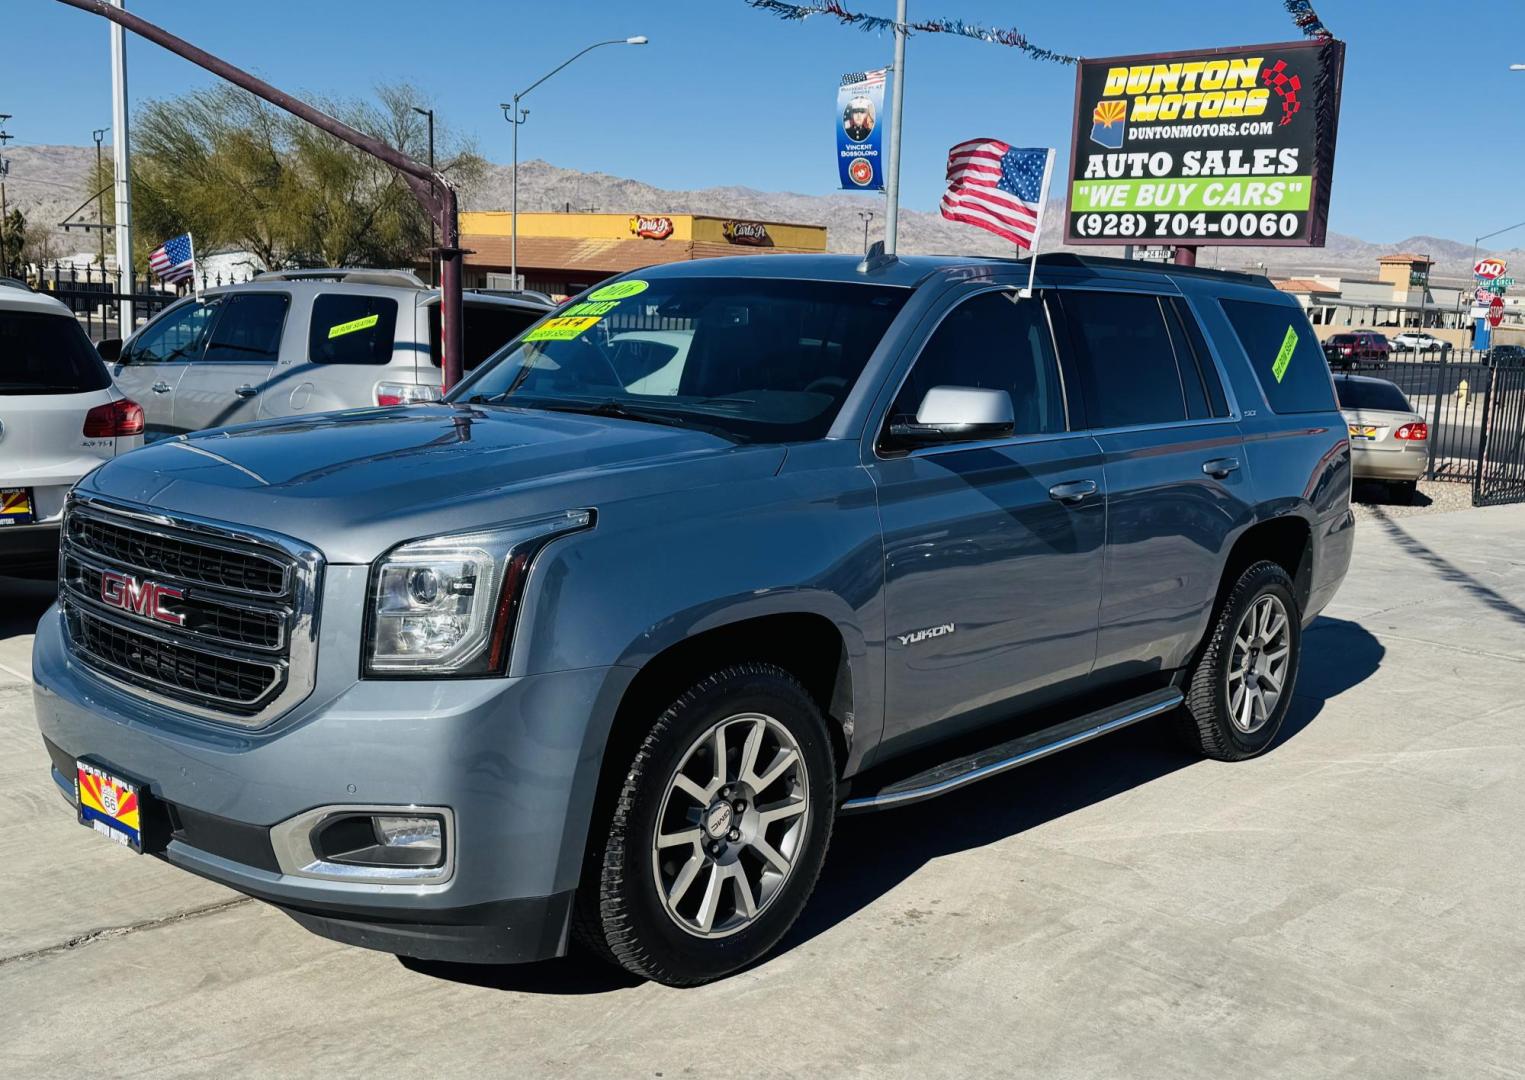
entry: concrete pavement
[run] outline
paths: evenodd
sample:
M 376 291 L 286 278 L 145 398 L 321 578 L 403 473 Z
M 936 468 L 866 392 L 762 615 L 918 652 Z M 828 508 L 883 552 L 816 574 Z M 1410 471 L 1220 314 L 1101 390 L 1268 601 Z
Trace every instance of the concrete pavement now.
M 1226 1077 L 1506 1077 L 1525 1071 L 1525 867 L 1520 840 L 1525 791 L 1525 506 L 1393 519 L 1377 508 L 1360 526 L 1356 564 L 1338 600 L 1310 632 L 1294 712 L 1281 743 L 1263 758 L 1233 766 L 1192 759 L 1152 730 L 1132 730 L 918 808 L 841 821 L 822 882 L 802 923 L 776 958 L 717 985 L 684 992 L 633 982 L 588 960 L 488 969 L 413 964 L 324 942 L 269 908 L 108 844 L 78 826 L 53 789 L 31 715 L 26 628 L 49 591 L 0 588 L 0 809 L 0 1075 L 206 1075 L 821 1076 Z

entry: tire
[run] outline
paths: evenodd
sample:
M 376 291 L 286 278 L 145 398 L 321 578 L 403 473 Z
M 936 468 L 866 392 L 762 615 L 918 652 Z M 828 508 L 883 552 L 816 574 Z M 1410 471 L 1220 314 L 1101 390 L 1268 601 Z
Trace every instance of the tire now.
M 745 662 L 709 675 L 684 692 L 657 718 L 631 759 L 609 820 L 595 823 L 584 883 L 579 892 L 575 928 L 581 942 L 633 974 L 672 986 L 698 986 L 740 969 L 764 956 L 793 925 L 813 890 L 829 844 L 836 802 L 836 772 L 830 740 L 820 709 L 797 680 L 778 666 Z M 717 730 L 722 731 L 726 762 L 724 787 L 714 767 Z M 670 906 L 663 894 L 679 896 Z M 659 834 L 670 842 L 657 847 Z
M 1404 481 L 1400 482 L 1390 482 L 1389 488 L 1393 501 L 1402 505 L 1412 505 L 1416 496 L 1417 488 L 1417 481 Z
M 1189 678 L 1182 727 L 1189 744 L 1211 759 L 1237 762 L 1262 753 L 1274 740 L 1292 703 L 1300 657 L 1301 617 L 1290 578 L 1280 565 L 1262 560 L 1245 569 L 1223 599 Z M 1269 608 L 1282 614 L 1286 624 L 1267 636 L 1271 648 L 1246 654 L 1241 643 L 1255 638 L 1245 633 L 1251 619 Z M 1278 676 L 1281 685 L 1269 707 L 1257 708 L 1251 699 L 1246 723 L 1245 701 L 1235 693 L 1235 686 L 1244 686 L 1244 697 L 1253 697 L 1256 688 L 1261 691 L 1261 705 L 1266 706 L 1265 691 Z M 1242 663 L 1248 655 L 1262 674 L 1248 675 Z M 1272 657 L 1283 644 L 1287 650 L 1284 663 L 1278 665 Z

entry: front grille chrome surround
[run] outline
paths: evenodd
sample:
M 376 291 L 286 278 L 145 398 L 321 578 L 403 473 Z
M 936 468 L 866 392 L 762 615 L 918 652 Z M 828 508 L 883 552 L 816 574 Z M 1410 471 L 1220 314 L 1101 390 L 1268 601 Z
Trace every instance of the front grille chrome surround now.
M 133 695 L 199 719 L 252 728 L 270 723 L 311 694 L 315 679 L 318 602 L 324 560 L 318 551 L 294 539 L 262 530 L 181 514 L 168 515 L 75 493 L 70 496 L 64 515 L 59 560 L 59 594 L 71 654 L 93 675 Z M 173 621 L 162 621 L 149 612 L 116 606 L 103 599 L 102 576 L 111 572 L 178 591 L 162 603 Z

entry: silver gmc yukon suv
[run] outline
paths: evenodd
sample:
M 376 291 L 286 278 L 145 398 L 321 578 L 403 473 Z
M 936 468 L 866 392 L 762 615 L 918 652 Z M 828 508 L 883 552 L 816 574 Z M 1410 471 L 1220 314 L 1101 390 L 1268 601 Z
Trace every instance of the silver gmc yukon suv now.
M 679 986 L 714 979 L 762 957 L 807 904 L 838 814 L 904 807 L 1154 716 L 1216 760 L 1247 759 L 1272 745 L 1292 703 L 1303 630 L 1337 590 L 1352 554 L 1351 451 L 1321 349 L 1299 306 L 1260 278 L 1063 255 L 1043 257 L 1031 292 L 1025 262 L 872 255 L 718 259 L 647 269 L 600 286 L 527 330 L 438 402 L 277 419 L 164 440 L 104 464 L 75 487 L 63 523 L 59 598 L 40 623 L 34 654 L 36 710 L 59 788 L 83 823 L 110 839 L 274 904 L 323 936 L 414 957 L 499 963 L 561 956 L 575 940 L 637 974 Z

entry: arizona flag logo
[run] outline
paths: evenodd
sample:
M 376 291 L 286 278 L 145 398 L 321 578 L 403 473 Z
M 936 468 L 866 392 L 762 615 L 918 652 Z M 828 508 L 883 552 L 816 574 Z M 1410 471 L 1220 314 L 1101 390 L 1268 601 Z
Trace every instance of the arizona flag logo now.
M 1125 120 L 1126 110 L 1126 102 L 1117 100 L 1100 101 L 1093 110 L 1093 125 L 1090 137 L 1092 141 L 1109 149 L 1120 149 L 1123 144 L 1126 126 Z
M 124 784 L 90 765 L 80 764 L 77 768 L 77 779 L 80 819 L 119 843 L 136 847 L 140 841 L 140 807 L 138 795 L 132 786 Z
M 30 513 L 30 504 L 27 492 L 23 490 L 14 490 L 0 493 L 0 513 L 11 515 L 21 515 Z

